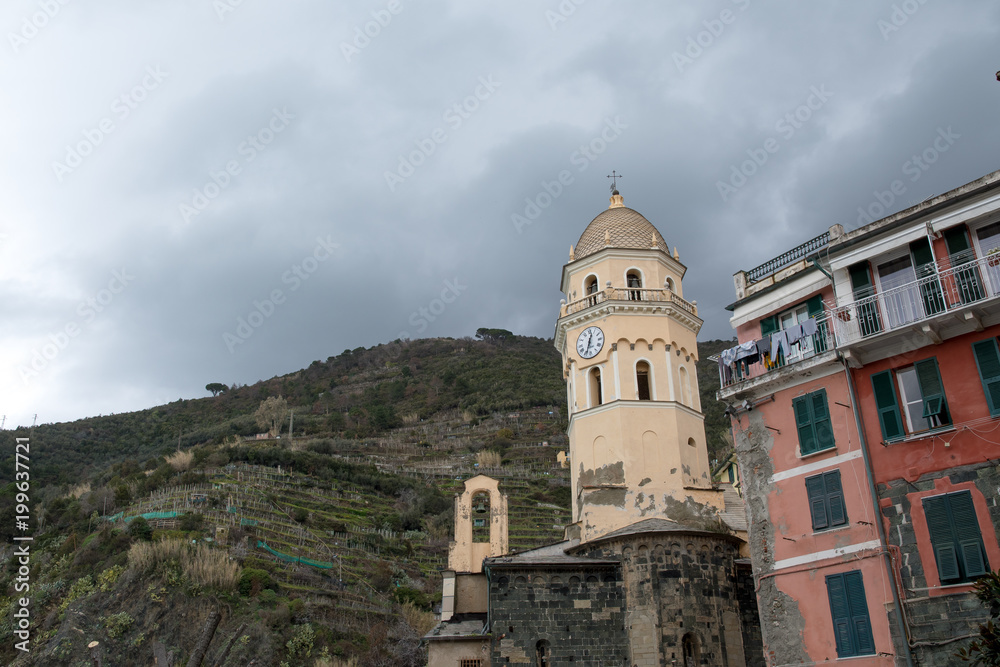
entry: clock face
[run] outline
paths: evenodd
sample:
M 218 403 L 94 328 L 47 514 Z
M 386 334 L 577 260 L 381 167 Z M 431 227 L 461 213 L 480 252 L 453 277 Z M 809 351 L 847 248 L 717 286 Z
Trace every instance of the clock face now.
M 595 326 L 591 326 L 583 331 L 578 338 L 576 347 L 578 352 L 583 358 L 588 359 L 592 358 L 600 352 L 604 343 L 604 335 L 601 329 Z

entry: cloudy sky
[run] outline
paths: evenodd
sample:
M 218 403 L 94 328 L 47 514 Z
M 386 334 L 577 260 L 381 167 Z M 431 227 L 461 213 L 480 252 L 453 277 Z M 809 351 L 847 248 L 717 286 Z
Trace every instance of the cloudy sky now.
M 684 295 L 699 302 L 704 339 L 731 335 L 724 306 L 734 300 L 732 277 L 838 224 L 854 227 L 864 211 L 889 214 L 1000 168 L 1000 6 L 994 0 L 845 2 L 517 0 L 203 0 L 139 1 L 7 0 L 0 9 L 0 146 L 0 412 L 10 427 L 126 411 L 205 394 L 206 382 L 247 383 L 298 369 L 345 350 L 405 337 L 467 336 L 483 325 L 549 338 L 558 311 L 560 267 L 588 222 L 608 205 L 608 174 L 617 169 L 625 201 L 653 222 L 689 268 Z M 906 185 L 903 196 L 879 200 L 897 178 Z

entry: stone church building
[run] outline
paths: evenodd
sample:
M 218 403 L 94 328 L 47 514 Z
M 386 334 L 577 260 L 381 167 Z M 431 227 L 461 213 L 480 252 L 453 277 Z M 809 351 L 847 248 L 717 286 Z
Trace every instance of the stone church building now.
M 441 623 L 427 635 L 430 667 L 482 667 L 508 664 L 606 666 L 764 665 L 756 599 L 746 544 L 746 519 L 738 494 L 712 484 L 696 369 L 699 320 L 696 302 L 683 298 L 684 266 L 652 223 L 626 205 L 616 189 L 607 209 L 589 223 L 562 269 L 561 290 L 565 295 L 556 324 L 555 345 L 561 351 L 567 389 L 573 517 L 562 542 L 515 554 L 508 553 L 506 500 L 497 481 L 480 475 L 465 482 L 465 491 L 456 500 L 455 536 L 444 578 Z

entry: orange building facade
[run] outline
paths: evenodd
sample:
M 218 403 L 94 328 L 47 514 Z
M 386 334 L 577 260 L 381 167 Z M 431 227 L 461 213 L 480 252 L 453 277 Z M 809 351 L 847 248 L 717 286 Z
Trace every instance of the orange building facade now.
M 729 307 L 739 344 L 718 357 L 722 388 L 717 397 L 728 405 L 749 520 L 749 538 L 767 659 L 772 666 L 842 660 L 861 665 L 947 665 L 988 615 L 971 594 L 974 578 L 1000 567 L 997 533 L 1000 522 L 1000 282 L 1000 171 L 900 212 L 847 233 L 840 225 L 758 267 L 735 275 L 737 301 Z

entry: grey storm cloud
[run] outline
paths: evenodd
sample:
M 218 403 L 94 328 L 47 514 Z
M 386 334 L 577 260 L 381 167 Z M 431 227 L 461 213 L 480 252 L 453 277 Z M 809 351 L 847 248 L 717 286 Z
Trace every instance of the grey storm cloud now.
M 303 367 L 347 349 L 408 337 L 471 335 L 480 326 L 503 327 L 525 335 L 551 337 L 558 309 L 560 269 L 587 223 L 607 206 L 608 174 L 617 169 L 624 200 L 654 223 L 689 268 L 683 289 L 705 319 L 702 339 L 732 336 L 725 306 L 733 300 L 732 273 L 753 267 L 838 223 L 855 227 L 869 213 L 889 214 L 997 169 L 1000 6 L 989 0 L 766 3 L 755 0 L 608 3 L 595 0 L 432 1 L 223 0 L 162 3 L 13 0 L 0 9 L 0 74 L 3 147 L 0 242 L 0 410 L 9 426 L 120 412 L 203 394 L 206 382 L 249 383 Z

